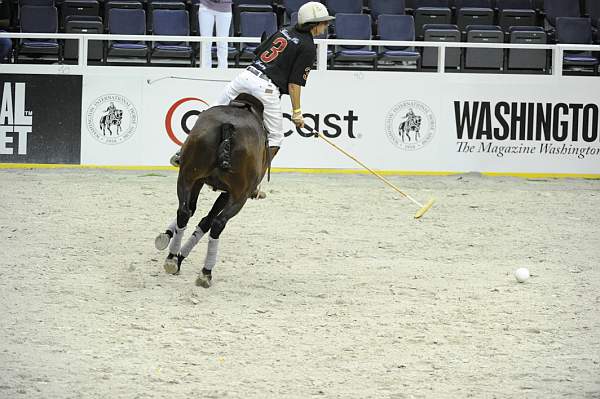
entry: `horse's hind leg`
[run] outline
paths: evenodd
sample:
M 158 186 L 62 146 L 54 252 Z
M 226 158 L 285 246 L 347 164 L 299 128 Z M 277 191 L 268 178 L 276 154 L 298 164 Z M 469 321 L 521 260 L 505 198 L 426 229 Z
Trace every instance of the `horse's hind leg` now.
M 164 233 L 160 233 L 155 239 L 155 245 L 156 249 L 161 250 L 166 249 L 170 242 L 171 238 L 173 238 L 174 232 L 177 226 L 177 217 L 168 226 Z M 203 186 L 203 182 L 197 181 L 194 185 L 192 190 L 190 208 L 192 217 L 195 212 L 199 193 Z
M 228 221 L 238 213 L 244 205 L 248 197 L 245 197 L 235 202 L 230 196 L 230 198 L 223 210 L 219 215 L 215 217 L 211 224 L 207 251 L 203 269 L 202 270 L 196 281 L 196 285 L 206 288 L 210 287 L 212 278 L 212 270 L 216 264 L 218 251 L 219 239 L 220 235 L 224 229 Z
M 177 213 L 177 221 L 169 247 L 169 254 L 166 259 L 164 265 L 165 271 L 170 274 L 178 274 L 179 272 L 182 259 L 180 259 L 179 253 L 184 232 L 189 220 L 193 213 L 191 206 L 195 205 L 198 194 L 203 184 L 196 182 L 190 184 L 180 170 L 177 186 L 179 205 Z
M 220 194 L 209 212 L 198 224 L 195 230 L 190 237 L 182 247 L 180 251 L 180 254 L 183 259 L 187 257 L 191 251 L 205 234 L 210 230 L 210 227 L 215 217 L 223 210 L 229 199 L 229 194 L 225 192 Z

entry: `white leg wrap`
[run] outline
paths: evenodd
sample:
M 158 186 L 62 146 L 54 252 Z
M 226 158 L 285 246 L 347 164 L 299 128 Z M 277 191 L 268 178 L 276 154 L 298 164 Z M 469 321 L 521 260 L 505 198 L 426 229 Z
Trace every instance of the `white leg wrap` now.
M 180 253 L 183 257 L 187 257 L 191 251 L 198 243 L 205 233 L 204 233 L 200 227 L 201 226 L 197 226 L 195 230 L 190 237 L 182 247 Z
M 204 264 L 204 268 L 208 270 L 212 270 L 216 263 L 218 250 L 219 239 L 214 239 L 209 236 L 208 243 L 208 247 Z
M 175 218 L 169 225 L 167 228 L 168 231 L 174 232 L 177 226 L 177 219 Z
M 174 230 L 174 234 L 173 237 L 170 242 L 169 248 L 169 252 L 172 254 L 178 254 L 181 247 L 181 244 L 185 228 L 180 228 L 176 227 Z

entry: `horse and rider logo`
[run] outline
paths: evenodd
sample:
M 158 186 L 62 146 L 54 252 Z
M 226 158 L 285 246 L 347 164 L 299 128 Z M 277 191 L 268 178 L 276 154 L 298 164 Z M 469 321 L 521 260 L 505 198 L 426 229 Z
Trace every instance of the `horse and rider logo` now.
M 396 104 L 387 114 L 385 124 L 385 130 L 389 140 L 397 147 L 403 150 L 411 151 L 420 149 L 429 143 L 435 134 L 436 126 L 435 116 L 429 107 L 420 101 L 410 100 Z
M 88 130 L 93 137 L 101 143 L 110 145 L 121 144 L 132 136 L 135 132 L 138 122 L 138 116 L 136 108 L 133 105 L 126 97 L 116 94 L 108 94 L 99 97 L 92 102 L 87 111 L 86 120 Z

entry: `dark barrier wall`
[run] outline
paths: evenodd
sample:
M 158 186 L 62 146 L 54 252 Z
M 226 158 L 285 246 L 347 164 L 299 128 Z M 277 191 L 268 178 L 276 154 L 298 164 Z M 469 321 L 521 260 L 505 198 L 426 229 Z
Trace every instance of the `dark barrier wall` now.
M 0 74 L 0 163 L 56 163 L 79 164 L 81 149 L 81 122 L 82 76 L 60 75 L 38 75 Z

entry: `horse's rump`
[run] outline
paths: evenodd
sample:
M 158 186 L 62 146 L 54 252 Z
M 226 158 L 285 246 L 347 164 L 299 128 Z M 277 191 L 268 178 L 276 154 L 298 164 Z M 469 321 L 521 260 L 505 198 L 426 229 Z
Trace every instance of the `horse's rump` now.
M 267 157 L 268 147 L 268 141 L 262 122 L 255 113 L 250 111 L 247 107 L 226 105 L 211 107 L 201 113 L 182 148 L 180 172 L 194 180 L 201 178 L 205 183 L 216 189 L 224 191 L 237 191 L 233 186 L 244 185 L 244 190 L 249 189 L 258 184 L 262 178 L 268 165 Z M 231 169 L 224 169 L 219 167 L 219 151 L 224 139 L 224 133 L 227 129 L 231 132 L 229 153 L 231 160 Z

